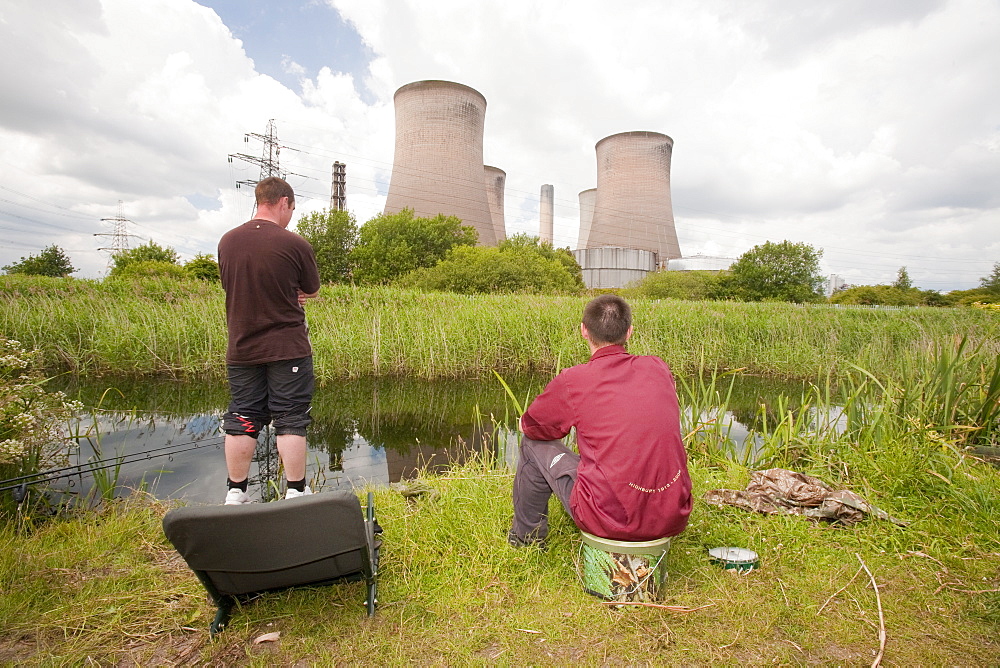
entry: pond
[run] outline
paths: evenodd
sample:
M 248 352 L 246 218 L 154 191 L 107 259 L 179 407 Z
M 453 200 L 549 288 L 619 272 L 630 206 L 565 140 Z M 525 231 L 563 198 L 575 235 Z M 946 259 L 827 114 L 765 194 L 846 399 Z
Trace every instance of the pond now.
M 517 442 L 515 408 L 498 379 L 434 381 L 393 378 L 340 380 L 317 389 L 308 436 L 308 478 L 315 489 L 349 489 L 367 484 L 385 485 L 410 478 L 423 468 L 440 471 L 475 454 L 500 463 L 513 464 Z M 105 468 L 66 477 L 53 483 L 54 488 L 83 497 L 117 477 L 118 495 L 142 488 L 161 499 L 183 498 L 192 503 L 218 503 L 224 498 L 226 473 L 220 417 L 229 399 L 225 383 L 194 384 L 128 379 L 87 381 L 65 377 L 51 382 L 48 389 L 60 389 L 85 404 L 87 416 L 80 426 L 79 450 L 71 456 L 70 464 L 98 463 Z M 757 406 L 781 394 L 799 396 L 803 384 L 740 376 L 728 403 L 729 436 L 738 449 L 754 446 L 746 441 Z M 260 440 L 250 474 L 250 494 L 256 501 L 272 498 L 280 481 L 273 436 L 265 433 Z M 546 376 L 504 379 L 522 403 L 539 392 L 550 378 Z

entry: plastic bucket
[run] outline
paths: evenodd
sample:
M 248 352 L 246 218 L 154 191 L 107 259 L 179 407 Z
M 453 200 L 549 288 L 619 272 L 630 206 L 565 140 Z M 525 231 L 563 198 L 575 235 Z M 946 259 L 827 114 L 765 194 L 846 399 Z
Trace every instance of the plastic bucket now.
M 582 541 L 578 572 L 585 592 L 610 601 L 632 602 L 652 601 L 656 599 L 666 578 L 666 558 L 670 545 L 671 537 L 641 542 L 614 541 L 582 532 Z

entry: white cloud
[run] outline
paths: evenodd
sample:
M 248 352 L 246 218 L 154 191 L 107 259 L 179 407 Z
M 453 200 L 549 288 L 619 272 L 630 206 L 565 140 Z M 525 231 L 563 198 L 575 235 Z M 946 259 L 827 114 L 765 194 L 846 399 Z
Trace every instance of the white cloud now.
M 487 97 L 485 161 L 507 172 L 506 216 L 509 232 L 537 232 L 539 187 L 554 184 L 557 243 L 576 245 L 578 192 L 596 185 L 595 142 L 615 132 L 643 129 L 666 133 L 675 140 L 671 184 L 678 232 L 685 254 L 738 255 L 756 243 L 787 238 L 825 248 L 824 267 L 855 282 L 890 281 L 904 264 L 917 285 L 946 289 L 972 286 L 999 260 L 1000 88 L 992 82 L 1000 68 L 1000 5 L 991 0 L 915 0 L 905 3 L 692 0 L 549 3 L 520 1 L 328 0 L 376 54 L 363 81 L 325 67 L 310 79 L 293 42 L 280 45 L 286 71 L 300 80 L 296 91 L 258 72 L 242 45 L 214 12 L 189 0 L 56 0 L 45 3 L 0 3 L 0 58 L 32 65 L 0 70 L 0 159 L 6 176 L 0 195 L 0 265 L 54 242 L 66 247 L 84 275 L 95 275 L 104 264 L 92 236 L 121 199 L 138 232 L 185 253 L 212 252 L 220 234 L 250 214 L 250 192 L 233 188 L 236 180 L 257 177 L 257 166 L 225 159 L 230 152 L 260 156 L 260 142 L 243 143 L 244 132 L 263 133 L 269 119 L 277 120 L 282 162 L 299 194 L 300 213 L 327 206 L 332 161 L 348 163 L 348 204 L 362 222 L 381 210 L 391 168 L 394 129 L 392 95 L 399 86 L 420 79 L 449 79 L 474 87 Z M 265 33 L 242 35 L 247 41 L 269 39 Z
M 507 222 L 516 231 L 537 228 L 537 194 L 540 183 L 556 184 L 557 241 L 574 244 L 576 194 L 595 185 L 594 143 L 610 133 L 639 129 L 662 131 L 675 139 L 672 176 L 675 211 L 683 251 L 738 255 L 756 243 L 787 238 L 825 247 L 825 267 L 869 283 L 891 276 L 904 264 L 930 288 L 970 287 L 998 258 L 996 220 L 1000 161 L 996 152 L 1000 89 L 991 83 L 1000 62 L 994 42 L 1000 31 L 1000 6 L 986 0 L 926 1 L 873 6 L 860 0 L 824 5 L 785 2 L 623 2 L 614 7 L 587 0 L 571 3 L 484 2 L 473 11 L 457 0 L 441 0 L 430 5 L 412 0 L 330 0 L 377 54 L 370 86 L 386 97 L 399 86 L 417 79 L 446 78 L 470 85 L 487 96 L 486 161 L 507 171 Z

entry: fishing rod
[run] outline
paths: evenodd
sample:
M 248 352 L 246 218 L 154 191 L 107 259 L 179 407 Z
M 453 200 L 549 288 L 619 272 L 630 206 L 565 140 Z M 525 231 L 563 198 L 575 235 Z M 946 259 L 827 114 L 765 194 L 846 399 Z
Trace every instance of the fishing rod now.
M 88 462 L 17 477 L 0 481 L 0 492 L 19 489 L 31 485 L 58 480 L 96 471 L 111 468 L 164 456 L 173 456 L 211 446 L 219 446 L 222 442 L 222 437 L 214 437 L 210 439 L 201 439 L 136 453 L 94 460 Z
M 170 454 L 174 451 L 189 445 L 196 445 L 207 439 L 214 438 L 224 438 L 221 436 L 205 437 L 194 440 L 168 444 L 157 448 L 92 460 L 87 462 L 30 474 L 4 480 L 0 480 L 0 484 L 7 483 L 74 469 L 89 467 L 90 464 L 96 464 L 121 460 L 132 458 L 132 463 L 138 459 L 155 457 L 162 455 L 152 454 L 165 450 L 172 451 L 164 454 Z M 74 439 L 79 440 L 84 436 Z

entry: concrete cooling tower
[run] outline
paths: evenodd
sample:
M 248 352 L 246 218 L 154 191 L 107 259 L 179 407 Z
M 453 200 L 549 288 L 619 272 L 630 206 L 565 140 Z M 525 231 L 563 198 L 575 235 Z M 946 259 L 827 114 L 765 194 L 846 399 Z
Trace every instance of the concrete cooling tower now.
M 609 136 L 596 143 L 597 163 L 597 193 L 592 222 L 585 248 L 616 247 L 649 251 L 656 254 L 656 261 L 659 266 L 665 266 L 668 259 L 681 257 L 674 225 L 670 188 L 670 165 L 673 141 L 670 137 L 660 133 L 644 131 L 632 131 Z
M 421 81 L 403 85 L 394 95 L 396 129 L 394 162 L 384 213 L 395 213 L 405 208 L 412 208 L 418 217 L 433 217 L 440 213 L 456 216 L 478 231 L 480 245 L 496 245 L 497 239 L 488 199 L 484 174 L 483 143 L 486 100 L 479 92 L 465 85 L 444 81 Z
M 539 238 L 541 242 L 553 243 L 554 225 L 554 185 L 544 184 L 540 190 L 540 217 Z
M 579 236 L 577 248 L 582 249 L 587 247 L 593 220 L 597 194 L 596 188 L 593 188 L 579 192 L 580 222 Z
M 490 166 L 484 166 L 484 175 L 487 192 L 487 197 L 491 215 L 494 232 L 497 243 L 504 241 L 506 237 L 504 216 L 505 172 L 498 168 Z

